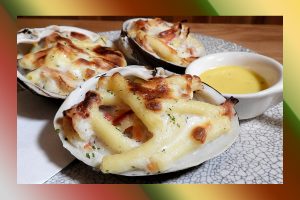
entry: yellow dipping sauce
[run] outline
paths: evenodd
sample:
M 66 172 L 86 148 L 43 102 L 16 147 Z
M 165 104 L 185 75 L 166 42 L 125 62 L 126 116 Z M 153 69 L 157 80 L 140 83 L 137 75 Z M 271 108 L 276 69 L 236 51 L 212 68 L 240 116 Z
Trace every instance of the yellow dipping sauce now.
M 211 86 L 217 90 L 222 93 L 241 94 L 253 93 L 258 92 L 269 87 L 265 79 L 253 71 L 242 67 L 236 66 L 225 66 L 223 67 L 219 67 L 203 72 L 200 76 L 201 80 Z

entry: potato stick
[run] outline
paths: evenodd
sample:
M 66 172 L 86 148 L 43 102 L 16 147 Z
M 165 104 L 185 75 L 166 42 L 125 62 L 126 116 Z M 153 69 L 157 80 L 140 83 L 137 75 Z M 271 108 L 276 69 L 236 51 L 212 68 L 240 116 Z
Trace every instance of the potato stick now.
M 169 168 L 170 163 L 172 163 L 183 156 L 188 152 L 191 152 L 195 150 L 201 146 L 202 144 L 194 139 L 191 135 L 191 131 L 183 131 L 185 132 L 181 132 L 180 136 L 176 138 L 176 140 L 167 146 L 166 147 L 164 151 L 160 151 L 154 154 L 150 159 L 157 164 L 158 168 L 162 171 L 163 171 Z M 210 121 L 210 126 L 205 130 L 207 130 L 207 134 L 206 138 L 205 143 L 212 141 L 221 135 L 225 132 L 228 132 L 230 128 L 230 121 L 228 117 L 223 116 L 220 118 L 214 119 Z M 192 126 L 189 130 L 193 130 Z
M 182 59 L 178 56 L 175 50 L 174 50 L 158 39 L 155 38 L 148 35 L 145 35 L 145 38 L 146 40 L 149 44 L 153 50 L 157 55 L 163 59 L 167 60 L 168 61 L 173 62 L 180 65 L 182 63 Z
M 221 115 L 225 112 L 225 110 L 222 106 L 218 106 L 203 102 L 192 100 L 184 100 L 180 99 L 178 100 L 169 100 L 163 101 L 163 107 L 166 108 L 170 108 L 175 112 L 176 112 L 184 114 L 192 114 L 206 116 L 213 117 L 217 117 Z
M 161 131 L 162 123 L 160 116 L 162 114 L 159 112 L 154 112 L 149 110 L 145 108 L 144 100 L 131 92 L 128 87 L 128 84 L 124 77 L 123 78 L 120 74 L 116 74 L 111 77 L 110 85 L 109 86 L 112 91 L 126 104 L 133 110 L 136 115 L 145 125 L 148 129 L 148 130 L 154 134 L 159 131 Z
M 134 140 L 127 137 L 123 135 L 123 133 L 116 129 L 116 127 L 112 125 L 109 121 L 105 119 L 103 113 L 98 111 L 98 107 L 93 107 L 90 112 L 92 125 L 97 137 L 112 150 L 115 152 L 119 153 L 127 151 L 140 145 L 139 143 L 138 143 Z
M 132 170 L 132 167 L 140 169 L 145 169 L 150 162 L 149 158 L 156 152 L 163 149 L 166 144 L 172 143 L 179 134 L 180 127 L 174 125 L 172 120 L 165 114 L 165 116 L 162 116 L 162 120 L 164 122 L 162 129 L 157 132 L 153 133 L 153 137 L 149 140 L 138 147 L 134 149 L 128 151 L 121 154 L 109 155 L 103 158 L 101 168 L 102 171 L 107 172 L 107 169 L 111 173 L 119 173 Z M 178 115 L 174 116 L 179 117 Z M 185 118 L 182 119 L 185 121 Z M 167 120 L 163 120 L 164 119 L 169 119 Z

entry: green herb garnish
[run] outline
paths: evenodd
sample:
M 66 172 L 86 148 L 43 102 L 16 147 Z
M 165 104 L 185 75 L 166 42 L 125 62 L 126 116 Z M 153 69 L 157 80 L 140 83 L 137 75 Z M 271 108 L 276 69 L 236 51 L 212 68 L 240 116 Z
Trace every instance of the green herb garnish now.
M 175 123 L 175 117 L 172 115 L 168 113 L 168 115 L 170 119 L 173 123 L 174 125 Z
M 100 38 L 104 43 L 105 45 L 106 43 L 106 42 L 101 36 Z
M 111 90 L 107 90 L 107 92 L 113 95 L 113 92 Z
M 90 157 L 89 153 L 86 153 L 86 157 L 90 159 Z

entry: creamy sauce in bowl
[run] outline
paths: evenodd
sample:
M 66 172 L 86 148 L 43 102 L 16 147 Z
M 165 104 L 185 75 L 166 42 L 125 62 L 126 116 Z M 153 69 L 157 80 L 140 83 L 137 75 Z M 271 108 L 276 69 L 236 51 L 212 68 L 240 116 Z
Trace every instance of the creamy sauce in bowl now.
M 243 52 L 223 52 L 221 53 L 210 54 L 195 60 L 186 68 L 186 74 L 196 75 L 200 77 L 202 81 L 208 84 L 221 92 L 224 97 L 229 98 L 232 96 L 238 99 L 240 101 L 235 106 L 239 119 L 248 119 L 253 118 L 261 114 L 272 106 L 277 104 L 282 101 L 283 79 L 283 65 L 272 58 L 255 53 Z M 245 82 L 247 78 L 251 82 Z M 207 75 L 210 75 L 210 78 L 206 78 Z
M 255 93 L 263 90 L 268 88 L 269 86 L 266 80 L 261 76 L 255 72 L 246 68 L 237 66 L 225 66 L 221 67 L 217 67 L 204 72 L 199 75 L 202 81 L 208 84 L 217 90 L 222 93 L 231 94 L 242 94 Z

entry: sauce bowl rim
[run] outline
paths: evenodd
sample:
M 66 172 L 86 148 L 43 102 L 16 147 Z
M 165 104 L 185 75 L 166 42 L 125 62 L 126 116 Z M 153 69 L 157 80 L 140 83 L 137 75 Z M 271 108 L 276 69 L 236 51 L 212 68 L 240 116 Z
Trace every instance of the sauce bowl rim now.
M 185 73 L 186 74 L 196 75 L 199 76 L 199 72 L 197 72 L 197 68 L 194 66 L 197 66 L 199 62 L 202 62 L 202 60 L 210 59 L 211 57 L 230 56 L 242 56 L 246 57 L 247 56 L 251 56 L 251 58 L 247 58 L 245 59 L 250 59 L 254 58 L 269 61 L 270 65 L 278 70 L 279 78 L 274 84 L 266 89 L 253 93 L 242 94 L 226 93 L 220 93 L 224 96 L 228 97 L 233 96 L 236 98 L 246 98 L 257 97 L 261 97 L 275 93 L 279 93 L 283 91 L 283 65 L 274 59 L 257 53 L 245 52 L 221 52 L 219 53 L 209 54 L 195 60 L 187 66 Z M 223 67 L 225 67 L 221 65 L 217 65 L 213 68 Z M 206 69 L 202 72 L 207 71 Z

